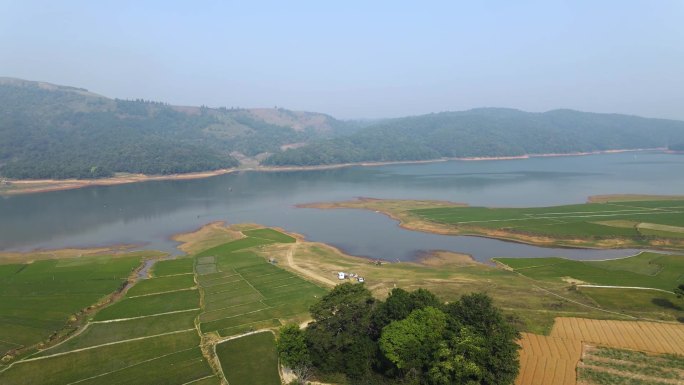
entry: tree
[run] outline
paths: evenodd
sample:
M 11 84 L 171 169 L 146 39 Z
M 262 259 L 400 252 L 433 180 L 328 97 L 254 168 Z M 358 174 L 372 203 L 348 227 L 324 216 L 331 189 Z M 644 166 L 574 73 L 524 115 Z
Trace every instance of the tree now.
M 291 369 L 300 384 L 305 384 L 308 380 L 311 374 L 311 369 L 312 365 L 304 333 L 297 324 L 289 324 L 280 328 L 279 336 L 277 341 L 277 345 L 280 361 L 283 365 Z
M 508 323 L 498 308 L 494 306 L 491 298 L 482 292 L 462 296 L 460 300 L 446 306 L 446 311 L 451 317 L 451 321 L 462 327 L 468 327 L 485 338 L 485 343 L 486 354 L 481 355 L 479 365 L 483 370 L 481 385 L 505 385 L 512 384 L 519 371 L 518 353 L 519 345 L 515 342 L 520 336 L 516 329 Z
M 679 284 L 677 288 L 674 289 L 674 292 L 678 298 L 684 298 L 684 284 Z
M 427 290 L 422 288 L 411 292 L 398 288 L 394 288 L 390 293 L 387 299 L 376 307 L 375 311 L 372 318 L 373 322 L 373 333 L 375 338 L 379 338 L 382 329 L 393 321 L 401 320 L 405 318 L 415 310 L 424 308 L 430 306 L 438 308 L 442 305 L 439 300 L 434 294 Z
M 364 285 L 345 283 L 337 286 L 310 309 L 313 320 L 306 329 L 305 334 L 313 364 L 320 371 L 330 373 L 343 373 L 352 378 L 366 377 L 370 372 L 377 355 L 377 345 L 369 336 L 371 315 L 376 302 Z
M 484 359 L 484 357 L 487 352 L 485 338 L 468 327 L 463 327 L 450 339 L 440 343 L 438 348 L 434 355 L 431 365 L 427 373 L 428 384 L 439 385 L 459 384 L 468 385 L 479 385 L 482 381 L 485 369 L 479 365 Z
M 409 316 L 402 320 L 394 321 L 383 329 L 379 342 L 380 348 L 384 355 L 403 372 L 413 371 L 418 373 L 428 366 L 439 343 L 442 339 L 447 325 L 447 315 L 437 308 L 427 307 L 413 311 Z

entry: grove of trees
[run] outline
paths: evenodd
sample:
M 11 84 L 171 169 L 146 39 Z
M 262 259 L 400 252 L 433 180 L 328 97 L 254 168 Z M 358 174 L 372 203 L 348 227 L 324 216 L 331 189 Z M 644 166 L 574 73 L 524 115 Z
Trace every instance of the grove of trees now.
M 352 384 L 418 384 L 441 385 L 451 384 L 482 385 L 499 385 L 512 384 L 518 373 L 518 346 L 515 341 L 519 336 L 518 332 L 506 319 L 486 294 L 476 293 L 462 296 L 457 302 L 445 303 L 424 288 L 409 292 L 402 289 L 394 289 L 385 301 L 375 299 L 365 285 L 346 283 L 337 286 L 311 308 L 312 322 L 303 330 L 297 325 L 287 325 L 280 329 L 278 347 L 281 363 L 298 374 L 300 383 L 306 383 L 312 374 L 322 378 L 333 378 L 343 374 Z

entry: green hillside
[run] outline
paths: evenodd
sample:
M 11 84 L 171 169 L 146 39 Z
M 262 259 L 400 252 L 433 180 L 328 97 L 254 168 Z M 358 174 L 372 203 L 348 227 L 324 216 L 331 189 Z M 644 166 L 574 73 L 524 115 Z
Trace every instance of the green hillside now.
M 446 157 L 480 157 L 517 156 L 529 154 L 586 152 L 619 149 L 662 148 L 684 141 L 684 122 L 671 120 L 642 118 L 628 115 L 590 113 L 568 110 L 556 110 L 543 113 L 532 113 L 509 109 L 485 108 L 459 112 L 446 112 L 384 121 L 349 136 L 318 142 L 307 146 L 278 153 L 266 160 L 267 165 L 311 165 L 345 163 L 369 161 L 392 161 L 436 159 Z
M 644 148 L 663 148 L 678 149 L 684 141 L 684 122 L 613 114 L 599 114 L 565 110 L 531 113 L 516 110 L 491 108 L 371 121 L 339 121 L 325 114 L 293 111 L 277 108 L 246 109 L 175 106 L 160 102 L 112 99 L 92 93 L 84 89 L 9 78 L 0 78 L 0 176 L 17 179 L 109 177 L 116 173 L 173 174 L 230 168 L 240 165 L 303 166 L 375 161 L 403 161 L 437 159 L 448 157 L 489 157 L 549 153 L 565 153 Z
M 245 159 L 264 153 L 279 151 L 280 147 L 333 136 L 347 129 L 348 125 L 323 114 L 290 111 L 282 109 L 240 109 L 172 106 L 164 103 L 147 101 L 111 99 L 77 88 L 0 77 L 0 174 L 6 177 L 21 179 L 52 178 L 83 178 L 106 177 L 118 172 L 165 174 L 203 171 L 234 167 L 240 164 L 235 156 Z

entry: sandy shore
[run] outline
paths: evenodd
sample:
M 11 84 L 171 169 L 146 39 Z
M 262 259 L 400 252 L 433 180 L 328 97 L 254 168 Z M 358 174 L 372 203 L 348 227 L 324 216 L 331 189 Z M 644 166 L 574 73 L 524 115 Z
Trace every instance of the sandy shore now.
M 554 157 L 577 156 L 631 152 L 656 151 L 666 151 L 662 148 L 612 150 L 589 152 L 530 154 L 518 156 L 488 157 L 459 157 L 412 161 L 361 162 L 327 165 L 305 166 L 261 166 L 245 168 L 234 168 L 192 173 L 163 175 L 127 174 L 122 174 L 111 178 L 89 179 L 70 179 L 58 180 L 54 179 L 26 180 L 9 180 L 5 182 L 0 182 L 0 195 L 15 195 L 75 189 L 92 186 L 104 186 L 151 181 L 172 180 L 182 180 L 206 178 L 241 171 L 271 172 L 292 171 L 323 170 L 359 166 L 379 166 L 397 164 L 414 164 L 433 163 L 451 161 L 487 161 L 525 159 L 541 157 Z

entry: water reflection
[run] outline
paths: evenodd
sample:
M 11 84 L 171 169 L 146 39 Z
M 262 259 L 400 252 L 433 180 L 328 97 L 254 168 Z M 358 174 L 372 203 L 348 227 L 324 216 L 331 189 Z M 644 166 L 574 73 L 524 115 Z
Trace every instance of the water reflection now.
M 592 251 L 551 250 L 473 237 L 446 237 L 403 230 L 390 220 L 374 213 L 351 210 L 329 210 L 295 209 L 294 204 L 349 199 L 360 196 L 385 198 L 438 199 L 492 206 L 535 206 L 582 202 L 588 195 L 612 193 L 641 193 L 684 194 L 684 155 L 645 153 L 635 159 L 633 154 L 622 154 L 478 162 L 452 162 L 374 167 L 355 167 L 329 170 L 262 173 L 244 172 L 197 180 L 161 181 L 8 197 L 0 200 L 0 250 L 20 250 L 127 243 L 143 243 L 147 246 L 164 250 L 175 250 L 175 243 L 168 238 L 171 234 L 191 230 L 213 220 L 224 220 L 231 223 L 254 222 L 281 227 L 304 234 L 310 239 L 337 245 L 354 254 L 389 259 L 410 259 L 419 251 L 429 249 L 445 249 L 469 253 L 484 259 L 494 255 L 523 256 L 547 255 L 560 252 L 572 257 L 605 257 L 614 252 L 603 251 L 594 256 Z

